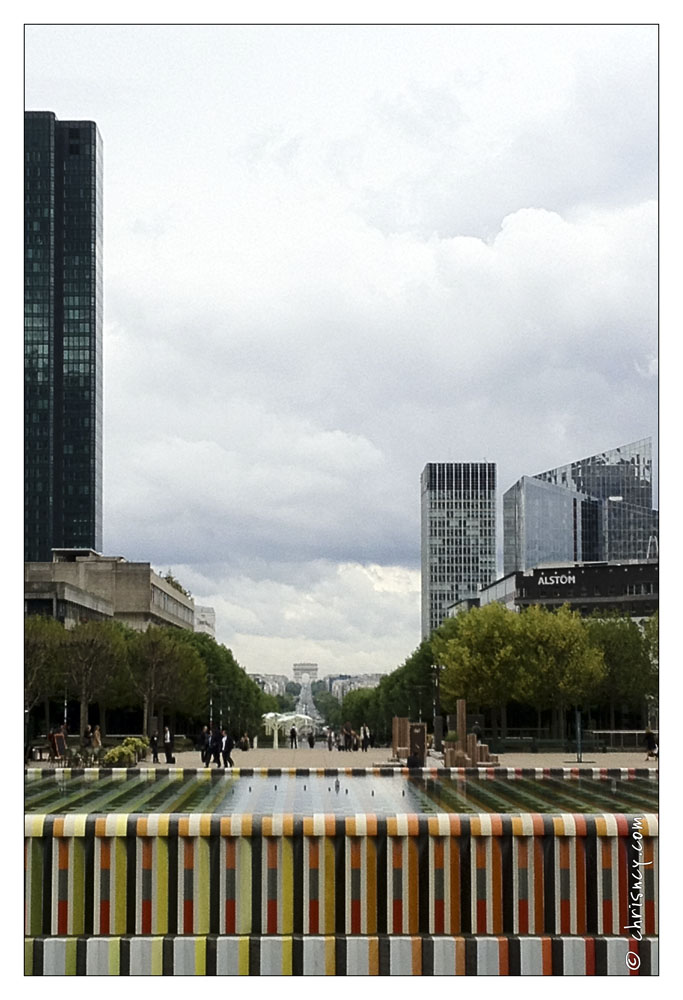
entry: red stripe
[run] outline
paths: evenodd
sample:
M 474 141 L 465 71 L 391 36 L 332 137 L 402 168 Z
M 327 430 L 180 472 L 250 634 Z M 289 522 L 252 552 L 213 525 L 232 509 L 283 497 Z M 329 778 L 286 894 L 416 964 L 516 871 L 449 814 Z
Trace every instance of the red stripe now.
M 351 923 L 352 933 L 361 933 L 361 901 L 357 899 L 353 899 L 351 902 Z
M 236 901 L 233 899 L 229 899 L 225 901 L 225 932 L 229 934 L 235 933 L 236 927 Z
M 100 900 L 100 934 L 109 934 L 110 930 L 110 900 Z
M 319 930 L 319 900 L 309 900 L 309 933 L 317 934 Z
M 571 911 L 571 905 L 570 900 L 560 900 L 560 925 L 561 933 L 570 933 Z
M 151 933 L 152 919 L 152 901 L 147 899 L 148 900 L 142 900 L 141 909 L 141 919 L 142 933 L 147 934 Z
M 435 933 L 440 934 L 444 934 L 445 918 L 445 907 L 444 900 L 435 900 L 434 905 L 434 921 Z
M 272 899 L 267 901 L 267 929 L 269 933 L 277 933 L 278 903 L 277 899 Z
M 524 899 L 519 901 L 518 915 L 519 931 L 520 934 L 527 934 L 529 930 L 529 907 L 528 900 Z
M 403 909 L 401 900 L 393 899 L 393 933 L 400 933 L 403 928 Z
M 189 899 L 185 899 L 183 902 L 183 931 L 186 933 L 192 933 L 193 929 L 193 900 Z
M 60 900 L 58 903 L 58 911 L 57 930 L 58 934 L 66 934 L 68 925 L 68 901 L 64 900 Z
M 486 932 L 486 900 L 478 900 L 476 908 L 476 931 Z
M 588 938 L 585 942 L 585 963 L 586 975 L 595 975 L 595 942 L 594 938 Z

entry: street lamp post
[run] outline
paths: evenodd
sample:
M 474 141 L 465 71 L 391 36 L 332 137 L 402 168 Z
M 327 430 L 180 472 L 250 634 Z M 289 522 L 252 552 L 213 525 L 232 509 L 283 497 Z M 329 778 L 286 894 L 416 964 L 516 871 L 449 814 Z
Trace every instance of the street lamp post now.
M 432 665 L 433 693 L 433 723 L 434 747 L 439 753 L 442 749 L 443 735 L 443 722 L 441 714 L 440 695 L 440 674 L 443 669 L 443 665 L 436 663 Z

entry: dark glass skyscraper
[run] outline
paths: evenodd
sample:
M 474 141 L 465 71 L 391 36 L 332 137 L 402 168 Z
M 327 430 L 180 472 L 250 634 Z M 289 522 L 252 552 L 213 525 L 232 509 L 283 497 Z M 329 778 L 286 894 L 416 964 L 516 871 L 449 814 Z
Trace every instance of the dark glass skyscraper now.
M 25 561 L 50 561 L 52 548 L 91 548 L 102 551 L 102 141 L 94 121 L 58 121 L 52 112 L 25 112 Z
M 448 606 L 460 600 L 476 597 L 480 588 L 491 583 L 495 579 L 496 565 L 495 518 L 496 467 L 494 463 L 449 463 L 427 463 L 421 477 L 422 634 L 425 639 L 445 620 Z

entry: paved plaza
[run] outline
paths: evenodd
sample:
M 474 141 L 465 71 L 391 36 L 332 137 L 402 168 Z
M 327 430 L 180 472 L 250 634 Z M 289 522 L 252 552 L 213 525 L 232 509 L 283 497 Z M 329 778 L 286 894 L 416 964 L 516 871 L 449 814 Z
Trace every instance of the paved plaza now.
M 294 749 L 288 747 L 251 749 L 245 752 L 238 749 L 233 749 L 232 756 L 236 768 L 363 768 L 386 765 L 391 761 L 392 748 L 377 748 L 366 751 L 330 751 L 320 746 L 311 749 L 307 746 Z M 601 753 L 584 753 L 582 764 L 577 764 L 576 755 L 569 753 L 508 753 L 499 755 L 500 767 L 532 768 L 540 767 L 627 768 L 658 767 L 658 760 L 645 760 L 645 749 Z M 195 768 L 203 766 L 198 751 L 175 752 L 176 767 Z M 441 756 L 429 754 L 426 767 L 443 767 Z M 162 752 L 159 764 L 152 764 L 150 756 L 138 766 L 165 768 L 169 766 L 164 761 Z M 30 761 L 29 767 L 46 767 L 46 761 Z

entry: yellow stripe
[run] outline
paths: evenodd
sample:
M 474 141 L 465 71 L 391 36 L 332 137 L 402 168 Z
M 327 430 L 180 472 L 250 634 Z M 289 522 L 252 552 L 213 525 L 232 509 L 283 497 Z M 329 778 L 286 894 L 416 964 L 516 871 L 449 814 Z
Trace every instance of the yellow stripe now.
M 335 948 L 335 937 L 325 937 L 325 975 L 336 975 Z
M 65 943 L 65 975 L 74 976 L 76 975 L 76 953 L 77 941 L 74 939 L 68 938 Z
M 292 975 L 292 937 L 282 939 L 282 953 L 281 957 L 282 963 L 282 975 Z
M 24 975 L 29 976 L 33 975 L 33 947 L 34 943 L 33 939 L 26 938 L 24 943 L 25 947 L 24 954 Z M 327 967 L 326 972 L 327 974 Z
M 110 929 L 110 933 L 121 934 L 126 934 L 126 898 L 127 876 L 126 842 L 123 837 L 112 837 L 111 858 L 114 868 L 113 878 L 110 877 L 110 891 L 115 890 L 114 907 L 109 909 L 113 925 Z
M 237 842 L 237 857 L 236 862 L 238 866 L 237 876 L 238 882 L 236 923 L 236 932 L 240 934 L 250 934 L 252 927 L 252 905 L 251 890 L 252 882 L 251 877 L 252 857 L 251 840 L 245 837 L 240 837 Z
M 325 933 L 334 934 L 335 930 L 335 861 L 334 842 L 331 837 L 325 837 L 323 841 L 324 847 L 325 868 L 324 871 L 324 897 L 325 913 L 324 928 L 322 928 Z
M 376 844 L 374 839 L 364 838 L 366 846 L 366 915 L 367 934 L 377 934 L 377 873 Z
M 368 940 L 368 975 L 379 975 L 379 943 L 378 938 L 374 937 Z
M 249 938 L 245 937 L 239 938 L 238 951 L 238 974 L 248 976 L 249 974 Z
M 159 976 L 163 975 L 163 938 L 155 938 L 152 940 L 151 959 L 151 974 Z
M 206 937 L 197 937 L 195 940 L 195 966 L 194 975 L 206 976 Z
M 204 837 L 196 837 L 195 841 L 194 894 L 194 934 L 208 934 L 210 929 L 209 920 L 209 899 L 210 893 L 209 870 L 209 840 Z
M 109 974 L 118 976 L 120 973 L 120 939 L 116 938 L 112 938 L 109 942 L 108 969 Z

